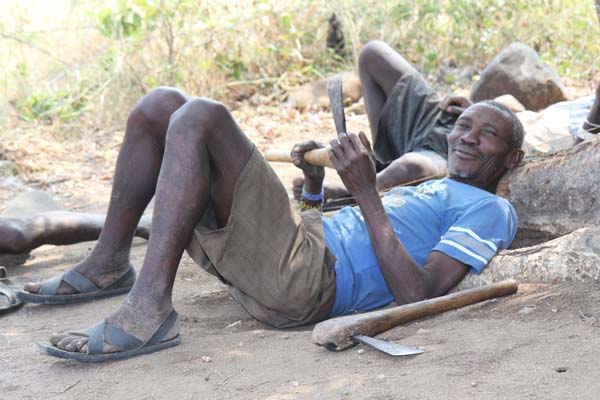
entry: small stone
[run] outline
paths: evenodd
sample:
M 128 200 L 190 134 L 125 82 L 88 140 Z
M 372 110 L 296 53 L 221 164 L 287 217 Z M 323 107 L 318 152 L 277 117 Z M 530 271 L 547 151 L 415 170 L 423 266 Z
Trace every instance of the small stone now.
M 431 331 L 430 330 L 422 328 L 421 328 L 419 329 L 418 329 L 416 333 L 419 335 L 422 335 L 427 334 Z
M 206 363 L 212 362 L 212 358 L 208 356 L 203 356 L 202 355 L 201 360 Z
M 357 352 L 359 354 L 364 354 L 365 352 L 365 350 L 363 349 L 358 349 Z
M 550 310 L 552 311 L 550 312 L 557 313 L 558 311 L 558 309 L 554 308 Z
M 532 307 L 525 307 L 518 311 L 518 314 L 523 315 L 527 315 L 531 313 L 535 309 Z
M 241 320 L 238 320 L 232 323 L 227 325 L 226 328 L 232 328 L 237 326 L 241 326 Z
M 559 373 L 562 373 L 567 372 L 568 368 L 569 367 L 564 366 L 560 366 L 556 368 L 555 367 L 555 371 Z
M 471 387 L 478 387 L 478 383 L 474 381 L 470 383 Z
M 243 342 L 239 342 L 238 345 L 238 347 L 243 347 L 244 346 Z
M 295 381 L 292 381 L 291 383 L 293 387 L 297 387 L 299 386 L 299 382 Z

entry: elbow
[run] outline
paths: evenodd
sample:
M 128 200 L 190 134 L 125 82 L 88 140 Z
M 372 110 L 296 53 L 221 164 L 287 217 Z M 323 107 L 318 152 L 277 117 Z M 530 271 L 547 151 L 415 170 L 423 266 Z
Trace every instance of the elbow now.
M 422 270 L 418 278 L 414 279 L 412 283 L 403 289 L 397 288 L 392 293 L 397 304 L 400 305 L 413 303 L 429 299 L 438 296 L 435 288 L 431 281 L 429 271 L 425 270 Z

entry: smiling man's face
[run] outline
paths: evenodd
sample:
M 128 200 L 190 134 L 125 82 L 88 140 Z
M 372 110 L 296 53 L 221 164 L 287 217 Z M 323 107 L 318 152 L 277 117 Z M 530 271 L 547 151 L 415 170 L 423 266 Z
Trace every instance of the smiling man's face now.
M 497 182 L 508 169 L 515 168 L 523 157 L 523 151 L 513 148 L 513 126 L 509 116 L 504 112 L 491 105 L 483 103 L 476 103 L 464 111 L 458 118 L 454 128 L 448 138 L 449 146 L 448 168 L 450 177 L 457 180 L 488 190 L 493 190 Z

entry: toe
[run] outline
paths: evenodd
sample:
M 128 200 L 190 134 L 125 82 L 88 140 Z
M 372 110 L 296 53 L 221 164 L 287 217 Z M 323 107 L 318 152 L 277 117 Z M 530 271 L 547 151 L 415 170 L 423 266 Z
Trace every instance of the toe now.
M 67 335 L 69 336 L 66 336 L 62 339 L 57 342 L 55 346 L 63 350 L 69 351 L 73 351 L 75 349 L 73 346 L 73 342 L 79 339 L 81 337 L 79 336 Z
M 30 282 L 31 283 L 26 283 L 24 286 L 24 290 L 30 293 L 38 293 L 41 285 L 40 283 L 36 283 Z
M 84 352 L 83 347 L 84 349 L 84 345 L 86 349 L 85 351 L 87 351 L 87 347 L 88 339 L 87 337 L 83 337 L 79 339 L 74 341 L 74 346 L 76 350 L 74 351 Z
M 50 343 L 55 346 L 58 346 L 58 343 L 62 340 L 73 335 L 66 333 L 59 333 L 61 334 L 56 334 L 51 336 L 49 339 Z

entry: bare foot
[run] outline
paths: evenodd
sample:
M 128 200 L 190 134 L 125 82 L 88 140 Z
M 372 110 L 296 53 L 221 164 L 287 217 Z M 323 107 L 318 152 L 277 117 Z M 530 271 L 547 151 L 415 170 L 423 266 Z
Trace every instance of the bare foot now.
M 120 328 L 144 342 L 151 338 L 158 328 L 173 309 L 171 302 L 158 305 L 151 301 L 149 296 L 129 296 L 122 305 L 106 319 L 106 325 L 115 326 Z M 65 351 L 87 353 L 88 349 L 88 336 L 72 333 L 62 333 L 51 336 L 49 340 L 54 346 Z M 180 325 L 178 321 L 162 339 L 164 341 L 174 338 L 179 332 Z M 121 351 L 121 349 L 105 342 L 102 351 L 104 353 L 111 353 Z
M 324 195 L 325 199 L 333 199 L 341 197 L 350 196 L 350 194 L 346 188 L 341 184 L 324 184 Z M 302 191 L 302 188 L 304 184 L 304 177 L 298 177 L 293 180 L 293 184 L 292 189 L 294 197 L 299 202 Z

